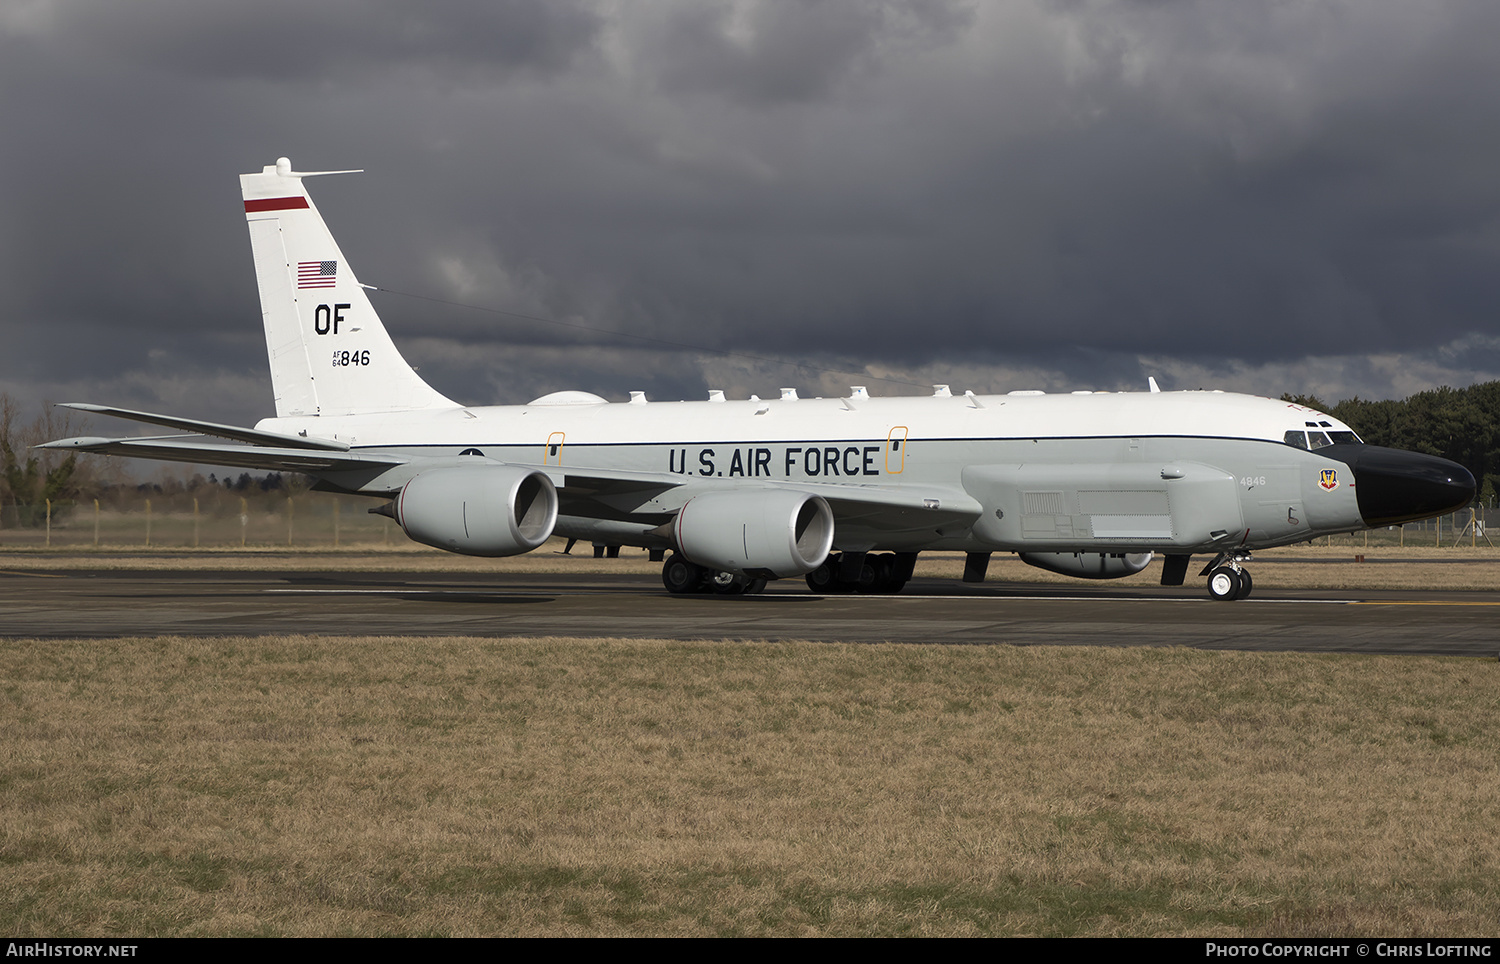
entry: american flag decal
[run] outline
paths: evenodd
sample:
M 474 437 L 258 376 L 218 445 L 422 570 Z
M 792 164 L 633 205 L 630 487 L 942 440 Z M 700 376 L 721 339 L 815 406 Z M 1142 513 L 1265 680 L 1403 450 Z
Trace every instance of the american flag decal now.
M 332 261 L 298 262 L 297 273 L 297 288 L 301 289 L 310 288 L 331 288 L 336 286 L 337 261 Z

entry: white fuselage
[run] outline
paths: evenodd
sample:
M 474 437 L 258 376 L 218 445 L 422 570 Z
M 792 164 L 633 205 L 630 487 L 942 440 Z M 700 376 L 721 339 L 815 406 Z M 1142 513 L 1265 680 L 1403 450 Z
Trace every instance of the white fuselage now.
M 1151 549 L 1182 552 L 1278 545 L 1363 527 L 1348 467 L 1283 442 L 1287 433 L 1317 423 L 1348 432 L 1327 416 L 1284 401 L 1219 392 L 1171 392 L 670 402 L 539 404 L 334 417 L 264 419 L 257 428 L 290 435 L 302 432 L 347 443 L 355 450 L 394 453 L 420 460 L 472 458 L 543 468 L 561 481 L 594 471 L 676 483 L 665 490 L 644 485 L 637 499 L 614 494 L 606 506 L 575 515 L 565 503 L 558 533 L 625 542 L 664 520 L 696 494 L 727 486 L 791 486 L 855 504 L 867 488 L 888 505 L 893 491 L 911 511 L 895 520 L 888 511 L 864 525 L 856 513 L 842 512 L 834 543 L 840 549 L 935 549 L 1121 552 Z M 393 491 L 415 474 L 402 465 L 370 476 L 324 474 L 334 486 L 373 494 Z

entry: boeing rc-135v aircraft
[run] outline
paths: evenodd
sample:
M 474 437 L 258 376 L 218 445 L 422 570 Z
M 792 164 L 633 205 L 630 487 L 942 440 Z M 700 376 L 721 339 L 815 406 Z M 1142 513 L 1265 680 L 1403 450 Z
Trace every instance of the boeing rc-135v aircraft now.
M 1470 503 L 1476 487 L 1468 470 L 1440 458 L 1365 445 L 1349 427 L 1319 412 L 1281 401 L 1215 391 L 1118 393 L 954 395 L 940 385 L 931 397 L 872 397 L 861 387 L 842 399 L 801 399 L 789 388 L 776 399 L 649 402 L 639 391 L 622 404 L 585 392 L 558 392 L 519 406 L 463 406 L 430 388 L 398 352 L 303 185 L 306 177 L 283 158 L 241 181 L 260 294 L 277 413 L 251 429 L 96 405 L 69 406 L 191 433 L 156 437 L 76 438 L 46 443 L 52 449 L 307 473 L 322 490 L 388 497 L 381 507 L 417 542 L 469 555 L 502 556 L 533 551 L 553 534 L 667 552 L 662 579 L 671 592 L 755 592 L 769 579 L 803 576 L 814 591 L 899 592 L 922 550 L 965 551 L 967 579 L 981 578 L 992 551 L 1015 551 L 1029 564 L 1083 578 L 1114 578 L 1138 572 L 1162 552 L 1164 585 L 1182 585 L 1192 555 L 1206 555 L 1209 594 L 1228 601 L 1250 594 L 1249 553 L 1322 535 L 1433 517 Z

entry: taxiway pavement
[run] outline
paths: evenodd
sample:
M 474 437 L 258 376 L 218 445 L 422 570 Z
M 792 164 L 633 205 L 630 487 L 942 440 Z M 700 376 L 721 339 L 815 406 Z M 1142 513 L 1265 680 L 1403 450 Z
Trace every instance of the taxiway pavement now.
M 1257 588 L 1253 598 L 1232 603 L 1214 602 L 1196 585 L 1175 589 L 985 583 L 976 587 L 938 579 L 916 579 L 897 596 L 812 596 L 798 580 L 781 580 L 760 596 L 670 596 L 655 576 L 385 572 L 106 571 L 0 571 L 0 636 L 58 638 L 175 634 L 199 636 L 286 634 L 539 636 L 550 635 L 686 639 L 746 639 L 963 644 L 1164 645 L 1202 648 L 1320 652 L 1419 653 L 1496 657 L 1500 652 L 1500 593 L 1428 591 L 1292 591 Z

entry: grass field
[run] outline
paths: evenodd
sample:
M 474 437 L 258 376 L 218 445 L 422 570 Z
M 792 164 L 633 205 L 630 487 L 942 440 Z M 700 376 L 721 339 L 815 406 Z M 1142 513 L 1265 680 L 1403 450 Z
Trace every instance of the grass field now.
M 688 643 L 613 640 L 290 638 L 0 642 L 0 933 L 27 935 L 1018 935 L 1494 935 L 1500 906 L 1500 750 L 1495 663 L 1473 659 L 1302 655 L 1155 649 Z
M 1495 733 L 1497 663 L 1468 659 L 1037 647 L 958 647 L 541 639 L 281 638 L 0 641 L 0 931 L 20 936 L 275 935 L 1494 935 L 1500 916 L 1500 742 Z M 475 560 L 426 549 L 365 547 L 355 550 L 5 550 L 0 568 L 403 570 L 652 574 L 659 568 L 634 549 L 615 560 L 541 552 L 507 560 Z M 1315 546 L 1256 553 L 1257 587 L 1500 589 L 1500 554 L 1489 549 Z M 991 581 L 1068 581 L 997 554 Z M 962 555 L 925 554 L 918 575 L 958 579 Z M 1115 585 L 1156 585 L 1157 567 Z

